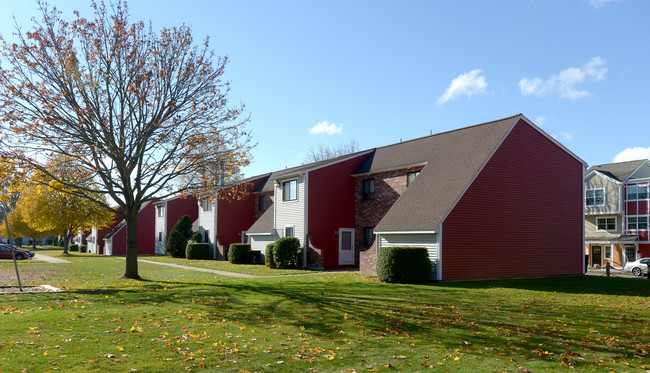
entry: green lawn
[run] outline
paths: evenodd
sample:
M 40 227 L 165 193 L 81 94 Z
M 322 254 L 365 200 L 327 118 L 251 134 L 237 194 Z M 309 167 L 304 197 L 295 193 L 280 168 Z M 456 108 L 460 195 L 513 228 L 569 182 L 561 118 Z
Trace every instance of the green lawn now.
M 82 371 L 123 372 L 234 371 L 338 371 L 491 371 L 645 371 L 650 369 L 650 280 L 583 276 L 561 278 L 417 285 L 388 285 L 362 275 L 339 273 L 321 275 L 239 279 L 145 263 L 139 264 L 143 281 L 118 279 L 124 270 L 124 259 L 79 253 L 65 257 L 73 263 L 58 264 L 24 261 L 19 263 L 21 274 L 44 277 L 34 282 L 64 288 L 66 293 L 0 295 L 0 372 Z M 11 261 L 1 261 L 2 274 L 14 269 Z

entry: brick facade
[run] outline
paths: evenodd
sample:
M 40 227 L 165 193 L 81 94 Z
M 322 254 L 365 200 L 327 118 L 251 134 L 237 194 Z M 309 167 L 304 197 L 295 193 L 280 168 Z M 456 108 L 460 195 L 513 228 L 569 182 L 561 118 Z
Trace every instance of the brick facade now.
M 257 221 L 263 214 L 268 209 L 273 207 L 274 200 L 273 191 L 270 192 L 262 193 L 255 195 L 255 221 Z M 262 195 L 264 196 L 264 200 L 265 208 L 264 210 L 260 210 L 259 207 L 259 196 L 263 196 Z
M 376 245 L 374 238 L 371 246 L 364 245 L 364 228 L 369 227 L 374 228 L 403 193 L 407 187 L 407 173 L 414 172 L 422 170 L 423 166 L 414 167 L 365 176 L 360 176 L 355 179 L 355 263 L 358 263 L 361 271 L 374 271 L 376 259 Z M 374 178 L 375 192 L 375 199 L 363 201 L 362 196 L 363 180 Z

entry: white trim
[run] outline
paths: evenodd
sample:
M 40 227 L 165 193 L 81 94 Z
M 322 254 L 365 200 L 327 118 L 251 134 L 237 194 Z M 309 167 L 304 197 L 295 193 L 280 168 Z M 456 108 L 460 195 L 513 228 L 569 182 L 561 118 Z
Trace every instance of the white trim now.
M 624 213 L 624 211 L 606 211 L 602 212 L 598 211 L 593 211 L 591 212 L 585 212 L 585 215 L 589 216 L 600 215 L 623 215 Z
M 435 230 L 426 230 L 424 231 L 383 231 L 379 232 L 379 231 L 375 232 L 375 235 L 381 235 L 402 234 L 434 234 L 439 233 Z
M 249 236 L 272 236 L 275 234 L 271 232 L 266 232 L 268 233 L 246 233 L 248 237 Z
M 646 231 L 650 230 L 650 216 L 648 215 L 627 215 L 626 214 L 624 224 L 625 222 L 624 231 L 624 232 L 629 231 L 637 232 L 642 231 Z M 638 218 L 646 218 L 646 222 L 647 228 L 643 229 L 638 229 L 638 222 L 639 224 Z M 629 226 L 629 219 L 631 218 L 637 218 L 636 224 L 637 228 L 635 229 L 630 229 Z
M 349 157 L 344 158 L 331 162 L 317 166 L 316 167 L 305 170 L 306 173 L 330 166 L 339 163 L 359 157 L 373 152 L 375 151 L 375 148 L 369 150 L 351 154 Z
M 601 266 L 602 268 L 604 256 L 603 249 L 603 245 L 596 244 L 598 245 L 590 245 L 590 261 L 592 266 L 597 265 Z M 593 258 L 594 257 L 593 252 L 594 247 L 599 247 L 600 249 L 600 263 L 594 263 Z
M 585 182 L 592 174 L 596 174 L 601 177 L 607 179 L 616 184 L 620 185 L 624 184 L 623 183 L 602 173 L 601 171 L 597 170 L 593 170 L 584 176 Z
M 597 217 L 595 227 L 596 225 L 596 231 L 599 232 L 616 232 L 618 231 L 617 226 L 618 220 L 616 216 L 604 216 L 602 217 Z M 614 229 L 612 230 L 604 229 L 600 229 L 598 228 L 599 224 L 598 220 L 600 219 L 614 219 Z M 607 221 L 605 221 L 605 225 L 607 225 Z
M 281 202 L 286 203 L 291 203 L 300 201 L 299 197 L 298 178 L 296 177 L 297 178 L 292 178 L 280 181 L 280 188 L 282 196 L 282 198 Z M 284 187 L 285 183 L 292 183 L 290 182 L 295 181 L 295 194 L 296 198 L 295 199 L 291 199 L 285 200 L 284 197 Z M 306 179 L 306 174 L 305 176 L 305 181 Z
M 414 164 L 399 166 L 383 169 L 365 173 L 352 174 L 351 176 L 354 177 L 362 177 L 379 174 L 382 173 L 405 169 L 418 167 L 422 166 L 426 166 L 428 164 L 428 160 L 427 162 L 422 162 Z
M 612 261 L 613 261 L 612 257 L 613 251 L 612 245 L 610 244 L 605 244 L 603 245 L 602 246 L 602 256 L 603 260 L 606 259 Z M 609 256 L 606 255 L 607 249 L 606 251 L 607 246 L 609 249 Z
M 639 169 L 645 165 L 646 165 L 650 166 L 650 161 L 646 159 L 632 172 L 628 175 L 628 177 L 623 181 L 626 182 L 632 178 L 632 174 L 633 176 Z M 638 257 L 638 254 L 637 255 Z
M 293 225 L 285 225 L 283 228 L 282 235 L 283 233 L 282 237 L 296 237 L 295 235 L 296 233 L 295 228 L 295 224 Z M 286 228 L 288 228 L 291 227 L 293 235 L 291 236 L 287 236 L 286 233 Z
M 284 175 L 281 175 L 273 179 L 274 184 L 276 183 L 280 183 L 280 185 L 282 181 L 288 180 L 294 178 L 298 178 L 305 175 L 306 172 L 302 171 L 297 172 Z
M 304 214 L 303 219 L 304 229 L 303 236 L 304 234 L 303 257 L 303 268 L 307 268 L 307 252 L 309 231 L 308 226 L 308 206 L 309 202 L 308 198 L 309 184 L 309 173 L 304 174 L 304 185 L 303 189 L 304 197 Z M 298 194 L 298 191 L 295 192 Z M 296 187 L 297 189 L 297 182 Z
M 437 272 L 436 279 L 441 281 L 442 279 L 442 236 L 442 224 L 440 224 L 437 228 L 436 230 L 438 231 L 437 238 L 438 249 L 437 268 Z

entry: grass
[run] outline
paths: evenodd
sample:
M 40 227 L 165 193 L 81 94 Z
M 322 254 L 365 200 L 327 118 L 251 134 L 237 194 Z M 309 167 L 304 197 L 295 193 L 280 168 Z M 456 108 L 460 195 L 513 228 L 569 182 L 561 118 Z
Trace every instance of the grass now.
M 0 371 L 122 371 L 157 372 L 196 371 L 350 371 L 558 371 L 645 371 L 649 369 L 650 323 L 650 284 L 649 280 L 584 276 L 558 278 L 414 285 L 388 285 L 358 274 L 334 273 L 321 275 L 238 279 L 144 263 L 139 264 L 143 281 L 118 279 L 124 269 L 124 259 L 75 253 L 64 257 L 73 263 L 63 264 L 24 261 L 19 263 L 21 271 L 46 271 L 47 277 L 39 281 L 68 290 L 64 293 L 0 295 Z M 0 262 L 1 271 L 14 269 L 10 260 Z

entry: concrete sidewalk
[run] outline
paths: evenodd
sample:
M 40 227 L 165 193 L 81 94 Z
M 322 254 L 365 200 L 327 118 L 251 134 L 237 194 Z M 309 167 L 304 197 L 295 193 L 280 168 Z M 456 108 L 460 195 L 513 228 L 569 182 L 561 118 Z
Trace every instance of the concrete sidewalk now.
M 50 263 L 70 263 L 72 262 L 67 260 L 40 254 L 36 253 L 32 259 L 33 260 L 39 260 L 46 261 Z

